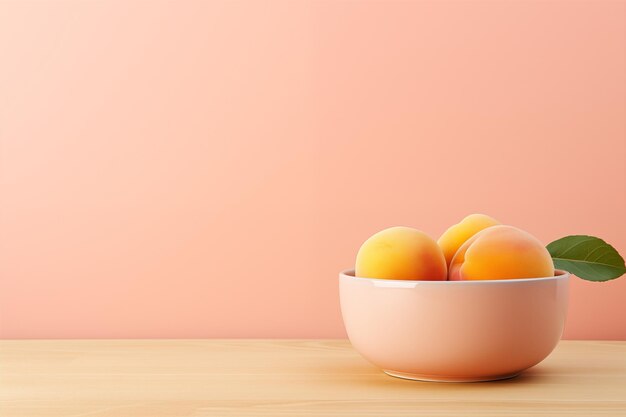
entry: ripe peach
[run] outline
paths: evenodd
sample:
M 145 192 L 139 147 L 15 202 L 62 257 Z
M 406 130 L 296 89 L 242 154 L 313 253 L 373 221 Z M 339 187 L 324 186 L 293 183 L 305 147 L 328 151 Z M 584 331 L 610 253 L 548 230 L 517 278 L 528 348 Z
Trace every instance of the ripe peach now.
M 446 259 L 447 266 L 449 267 L 451 260 L 459 248 L 469 239 L 474 235 L 484 229 L 492 226 L 500 224 L 498 221 L 484 214 L 471 214 L 458 223 L 452 226 L 445 231 L 437 241 L 443 252 Z
M 403 280 L 447 280 L 447 269 L 444 255 L 435 241 L 425 233 L 409 227 L 391 227 L 375 234 L 365 241 L 359 250 L 356 259 L 355 273 L 357 277 Z
M 483 280 L 529 278 L 549 277 L 554 275 L 554 267 L 552 259 L 548 251 L 537 238 L 526 232 L 511 226 L 500 225 L 487 228 L 479 232 L 463 244 L 452 259 L 449 269 L 448 280 Z

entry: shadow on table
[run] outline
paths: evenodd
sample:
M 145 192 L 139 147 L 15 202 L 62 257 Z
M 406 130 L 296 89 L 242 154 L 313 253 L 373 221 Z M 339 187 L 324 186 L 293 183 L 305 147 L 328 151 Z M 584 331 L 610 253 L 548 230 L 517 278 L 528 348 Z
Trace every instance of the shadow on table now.
M 390 376 L 373 366 L 369 366 L 365 365 L 353 365 L 325 367 L 327 372 L 345 376 L 355 383 L 370 386 L 389 386 L 398 386 L 413 387 L 417 384 L 427 384 L 435 386 L 439 385 L 443 387 L 450 386 L 465 386 L 482 387 L 505 386 L 533 384 L 549 381 L 555 373 L 563 374 L 563 370 L 556 371 L 551 367 L 542 366 L 531 368 L 512 378 L 494 381 L 474 382 L 467 383 L 455 382 L 440 382 L 418 381 L 409 380 Z

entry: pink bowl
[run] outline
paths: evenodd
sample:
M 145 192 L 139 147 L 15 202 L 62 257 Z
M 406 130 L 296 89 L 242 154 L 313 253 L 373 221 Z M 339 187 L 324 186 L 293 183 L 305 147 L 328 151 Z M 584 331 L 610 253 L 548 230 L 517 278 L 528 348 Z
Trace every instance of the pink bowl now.
M 365 358 L 392 376 L 417 380 L 459 382 L 495 380 L 509 378 L 538 363 L 550 354 L 561 337 L 567 312 L 569 273 L 559 270 L 554 277 L 526 279 L 478 281 L 407 281 L 359 278 L 351 270 L 340 273 L 340 296 L 343 319 L 351 343 Z

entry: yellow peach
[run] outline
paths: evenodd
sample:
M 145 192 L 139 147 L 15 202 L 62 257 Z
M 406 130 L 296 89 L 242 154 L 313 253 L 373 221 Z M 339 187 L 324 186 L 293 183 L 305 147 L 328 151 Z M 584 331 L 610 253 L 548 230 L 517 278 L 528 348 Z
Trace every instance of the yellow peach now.
M 552 259 L 548 251 L 539 240 L 530 234 L 512 226 L 499 225 L 487 228 L 477 233 L 463 244 L 452 259 L 449 269 L 448 280 L 488 280 L 549 277 L 554 275 L 554 267 Z
M 447 269 L 444 255 L 435 241 L 426 234 L 416 229 L 401 226 L 388 228 L 375 234 L 365 241 L 359 250 L 356 258 L 355 273 L 357 277 L 403 280 L 447 280 Z
M 500 224 L 498 221 L 484 214 L 471 214 L 458 223 L 452 226 L 445 231 L 437 241 L 443 252 L 446 259 L 447 266 L 449 267 L 451 260 L 459 248 L 469 239 L 477 233 L 489 227 Z

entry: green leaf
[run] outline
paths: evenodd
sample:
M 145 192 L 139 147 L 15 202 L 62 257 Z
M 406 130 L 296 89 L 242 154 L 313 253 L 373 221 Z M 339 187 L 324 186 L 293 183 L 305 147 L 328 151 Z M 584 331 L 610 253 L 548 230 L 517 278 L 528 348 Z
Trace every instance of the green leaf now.
M 596 237 L 583 235 L 573 235 L 562 238 L 550 243 L 547 248 L 553 259 L 555 268 L 565 270 L 583 279 L 591 281 L 605 281 L 617 278 L 626 273 L 626 269 L 624 260 L 614 248 L 603 240 Z

